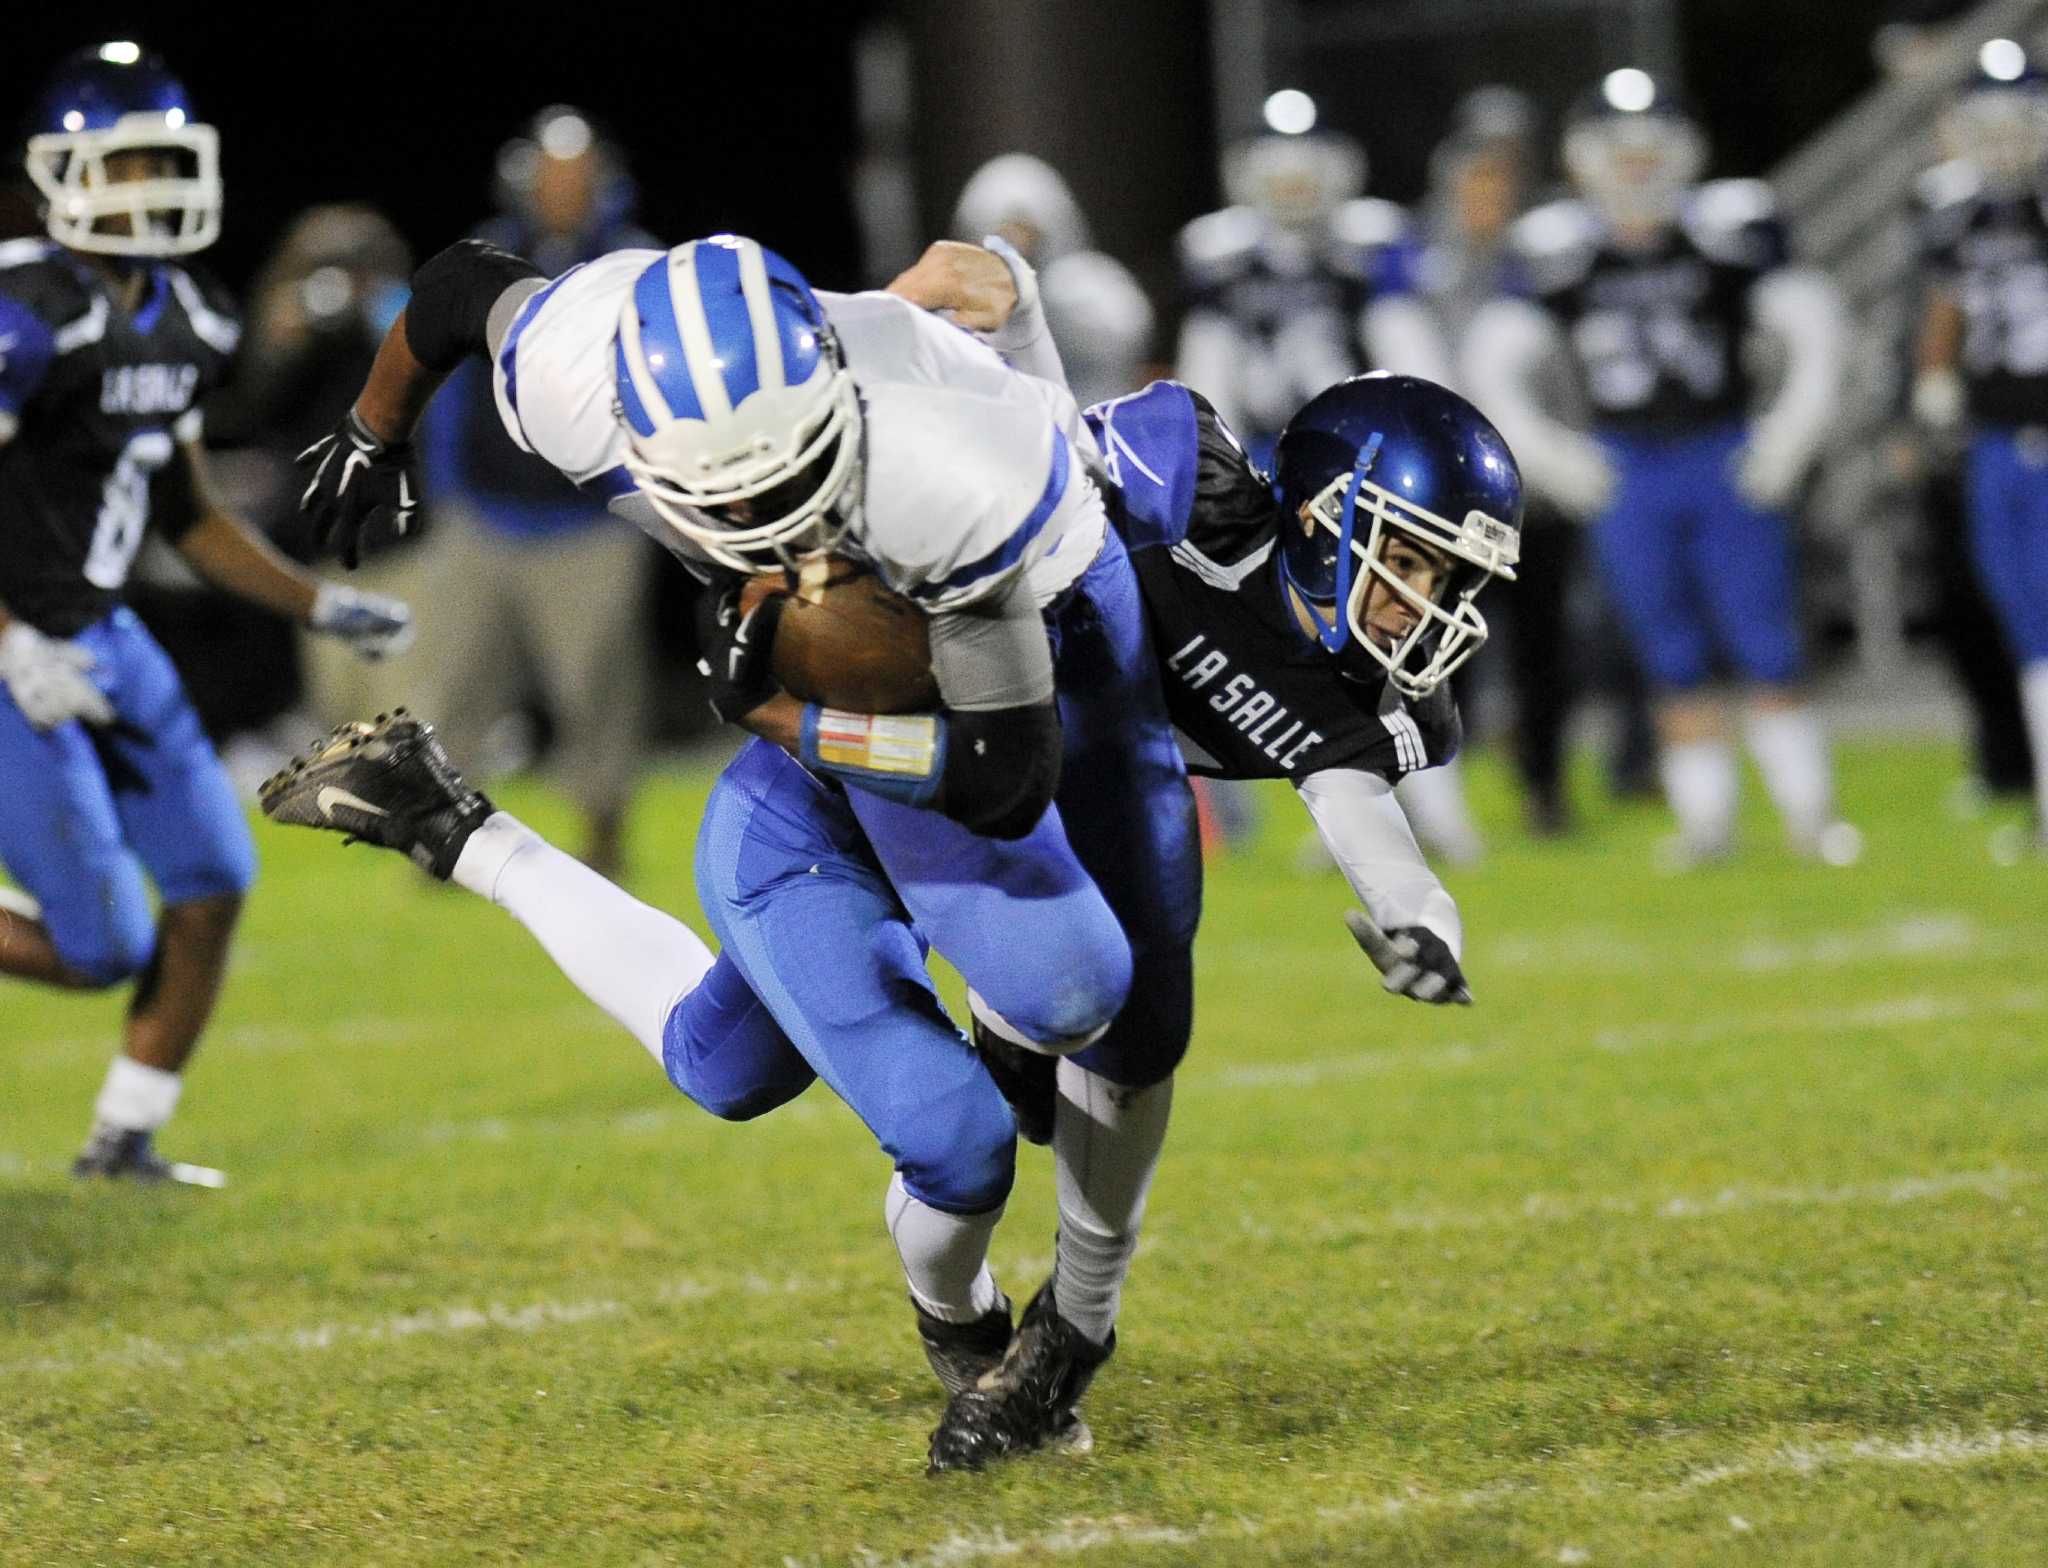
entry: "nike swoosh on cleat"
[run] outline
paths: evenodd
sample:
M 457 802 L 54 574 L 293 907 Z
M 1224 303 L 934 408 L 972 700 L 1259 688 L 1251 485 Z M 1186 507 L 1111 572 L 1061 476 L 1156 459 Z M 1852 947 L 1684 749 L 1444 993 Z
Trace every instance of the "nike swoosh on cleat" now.
M 376 806 L 344 789 L 332 785 L 321 787 L 315 797 L 316 804 L 327 821 L 332 822 L 334 806 L 339 805 L 353 808 L 377 817 L 387 817 L 391 814 L 387 809 Z

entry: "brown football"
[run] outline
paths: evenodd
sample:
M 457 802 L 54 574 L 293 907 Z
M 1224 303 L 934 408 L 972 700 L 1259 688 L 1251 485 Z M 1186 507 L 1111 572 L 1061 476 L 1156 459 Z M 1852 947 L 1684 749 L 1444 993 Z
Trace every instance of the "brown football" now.
M 811 593 L 798 593 L 784 573 L 766 573 L 749 580 L 742 593 L 742 607 L 749 610 L 770 592 L 787 595 L 775 636 L 771 667 L 782 688 L 799 699 L 853 712 L 900 713 L 930 710 L 940 703 L 930 666 L 929 618 L 917 605 L 887 588 L 878 577 L 850 563 L 835 561 L 825 585 Z

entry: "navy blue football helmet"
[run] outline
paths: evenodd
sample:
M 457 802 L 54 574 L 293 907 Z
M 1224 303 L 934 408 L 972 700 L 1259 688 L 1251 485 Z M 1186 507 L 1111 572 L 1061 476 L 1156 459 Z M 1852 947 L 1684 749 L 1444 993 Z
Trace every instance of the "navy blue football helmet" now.
M 25 169 L 48 205 L 44 222 L 52 238 L 69 248 L 112 255 L 163 256 L 192 253 L 213 243 L 219 234 L 222 206 L 217 131 L 196 120 L 186 90 L 157 57 L 124 40 L 86 48 L 67 58 L 55 71 L 29 121 Z M 112 178 L 107 161 L 122 153 L 156 154 L 155 167 L 141 178 Z
M 1698 180 L 1706 164 L 1707 146 L 1699 127 L 1670 88 L 1640 69 L 1624 68 L 1610 72 L 1573 107 L 1567 121 L 1562 150 L 1564 164 L 1574 183 L 1610 224 L 1623 227 L 1667 224 L 1677 219 L 1687 190 Z
M 1377 372 L 1340 381 L 1304 404 L 1282 431 L 1276 447 L 1276 489 L 1285 513 L 1279 533 L 1282 578 L 1305 602 L 1323 648 L 1346 659 L 1362 649 L 1407 696 L 1426 696 L 1479 649 L 1488 628 L 1473 599 L 1491 579 L 1513 580 L 1518 556 L 1523 490 L 1517 464 L 1500 433 L 1471 403 L 1443 387 L 1420 378 Z M 1434 598 L 1424 599 L 1381 559 L 1391 530 L 1451 560 Z M 1369 587 L 1379 582 L 1418 612 L 1414 627 L 1392 648 L 1379 647 L 1365 625 Z
M 2048 164 L 2048 79 L 2030 62 L 2023 48 L 2014 39 L 1994 38 L 1980 48 L 1975 71 L 1941 119 L 1939 133 L 1946 154 L 1970 163 L 1993 189 L 2014 194 L 2035 184 Z

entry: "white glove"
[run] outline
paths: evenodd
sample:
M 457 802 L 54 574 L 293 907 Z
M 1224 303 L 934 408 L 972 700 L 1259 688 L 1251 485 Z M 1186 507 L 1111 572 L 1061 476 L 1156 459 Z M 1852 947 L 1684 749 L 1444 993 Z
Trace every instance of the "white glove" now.
M 411 612 L 405 602 L 334 583 L 323 583 L 318 591 L 309 624 L 313 631 L 341 639 L 360 657 L 373 661 L 402 654 L 410 648 L 416 635 Z
M 17 618 L 0 635 L 0 677 L 31 726 L 44 733 L 75 719 L 95 726 L 113 724 L 116 714 L 107 696 L 91 679 L 89 673 L 96 661 L 93 653 L 70 641 L 48 637 Z
M 1606 511 L 1612 501 L 1619 481 L 1613 463 L 1597 441 L 1576 432 L 1566 432 L 1551 444 L 1541 463 L 1540 482 L 1553 501 L 1580 522 L 1590 522 Z
M 1793 501 L 1813 455 L 1805 441 L 1785 436 L 1765 421 L 1753 426 L 1749 438 L 1736 455 L 1735 479 L 1740 493 L 1753 505 L 1766 510 L 1780 510 Z

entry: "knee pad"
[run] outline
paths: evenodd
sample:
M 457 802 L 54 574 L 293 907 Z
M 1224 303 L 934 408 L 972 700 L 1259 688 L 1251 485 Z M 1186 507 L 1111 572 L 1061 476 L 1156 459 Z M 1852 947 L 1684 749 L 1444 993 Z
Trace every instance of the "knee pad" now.
M 727 1121 L 749 1121 L 797 1097 L 815 1078 L 815 1074 L 791 1046 L 765 1006 L 759 1002 L 730 961 L 723 959 L 671 1012 L 664 1027 L 662 1061 L 671 1083 L 702 1109 Z
M 1113 927 L 1096 940 L 1076 942 L 1032 974 L 1022 965 L 1013 977 L 1019 982 L 1002 1009 L 971 991 L 971 1004 L 979 1017 L 1003 1037 L 1050 1055 L 1068 1055 L 1098 1040 L 1122 1010 L 1132 990 L 1134 969 L 1131 949 L 1121 930 Z
M 88 933 L 52 930 L 53 943 L 63 963 L 98 987 L 112 987 L 142 974 L 155 957 L 158 933 L 145 905 L 140 911 L 116 907 L 106 910 L 106 920 Z
M 1186 1054 L 1192 1033 L 1192 949 L 1187 945 L 1140 953 L 1129 1001 L 1102 1037 L 1072 1058 L 1080 1067 L 1127 1088 L 1146 1088 L 1170 1078 Z
M 894 1119 L 898 1125 L 882 1140 L 911 1195 L 934 1209 L 960 1214 L 984 1213 L 1007 1201 L 1014 1179 L 1015 1125 L 1009 1109 L 991 1080 L 978 1073 L 971 1083 L 943 1097 L 904 1107 Z

